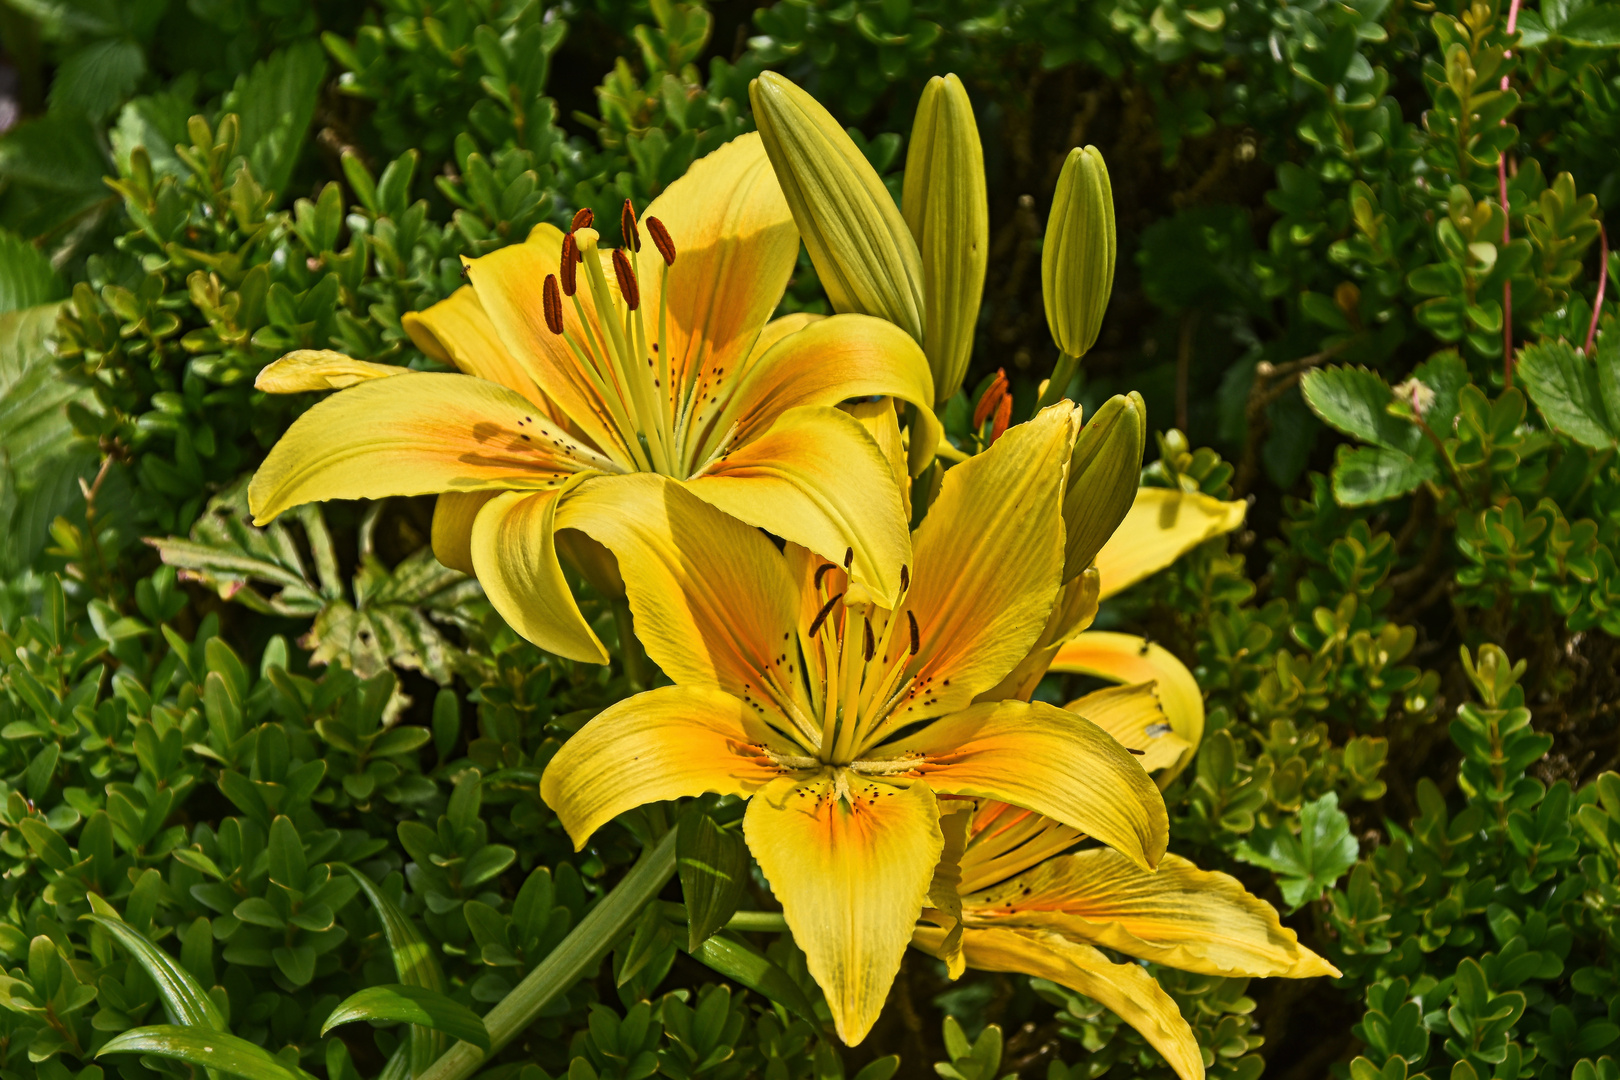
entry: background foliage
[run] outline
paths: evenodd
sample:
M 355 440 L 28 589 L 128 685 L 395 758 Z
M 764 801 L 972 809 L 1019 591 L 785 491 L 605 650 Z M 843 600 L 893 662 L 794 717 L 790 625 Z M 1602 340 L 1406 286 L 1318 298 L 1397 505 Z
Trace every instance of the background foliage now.
M 240 483 L 307 400 L 253 392 L 256 371 L 292 347 L 428 368 L 399 323 L 460 285 L 458 257 L 485 253 L 588 205 L 607 223 L 626 196 L 642 206 L 696 158 L 750 127 L 746 81 L 767 66 L 790 75 L 834 110 L 896 192 L 912 110 L 928 76 L 955 70 L 974 96 L 989 175 L 992 268 L 968 388 L 1005 369 L 1024 412 L 1052 365 L 1036 274 L 1047 198 L 1070 146 L 1097 144 L 1113 172 L 1122 258 L 1104 334 L 1070 391 L 1086 403 L 1138 388 L 1161 435 L 1143 481 L 1251 499 L 1249 525 L 1106 604 L 1100 625 L 1149 634 L 1192 666 L 1207 695 L 1211 728 L 1194 766 L 1168 792 L 1176 851 L 1239 876 L 1346 973 L 1341 981 L 1252 983 L 1161 971 L 1220 1077 L 1616 1080 L 1620 1029 L 1615 913 L 1620 896 L 1620 649 L 1620 340 L 1603 219 L 1620 203 L 1620 6 L 1610 0 L 1185 2 L 1033 0 L 651 0 L 2 0 L 0 168 L 0 1076 L 61 1079 L 176 1066 L 94 1054 L 121 1031 L 165 1019 L 153 979 L 122 945 L 118 920 L 154 941 L 208 993 L 195 1007 L 271 1063 L 341 1078 L 377 1075 L 408 1029 L 321 1026 L 337 1001 L 367 984 L 435 985 L 480 1014 L 545 958 L 638 852 L 640 837 L 617 825 L 576 855 L 535 788 L 558 741 L 627 688 L 626 675 L 545 657 L 510 633 L 469 582 L 426 553 L 430 505 L 414 500 L 308 509 L 263 531 L 245 520 Z M 933 961 L 910 955 L 880 1028 L 856 1051 L 839 1047 L 791 942 L 751 934 L 754 981 L 700 964 L 654 908 L 596 975 L 573 986 L 499 1061 L 522 1080 L 906 1078 L 1168 1077 L 1163 1060 L 1096 1003 L 1036 979 L 974 975 L 952 985 Z M 825 304 L 805 260 L 785 306 Z M 953 435 L 969 438 L 970 394 L 946 410 Z M 1038 694 L 1069 701 L 1079 679 L 1051 677 Z M 413 925 L 426 967 L 396 959 Z M 757 878 L 743 906 L 772 906 Z

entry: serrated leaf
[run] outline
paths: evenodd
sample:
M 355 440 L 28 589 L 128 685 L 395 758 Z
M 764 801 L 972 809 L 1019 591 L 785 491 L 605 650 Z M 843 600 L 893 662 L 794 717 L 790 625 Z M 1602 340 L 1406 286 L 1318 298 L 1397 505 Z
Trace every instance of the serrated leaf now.
M 681 818 L 677 840 L 677 865 L 688 918 L 688 952 L 694 951 L 731 918 L 745 892 L 748 881 L 748 857 L 746 847 L 740 836 L 719 827 L 696 803 Z
M 358 1020 L 407 1022 L 434 1030 L 472 1044 L 486 1051 L 490 1048 L 489 1034 L 483 1020 L 469 1009 L 437 991 L 410 985 L 394 984 L 366 988 L 353 994 L 336 1007 L 323 1024 L 321 1035 L 326 1035 L 333 1027 Z
M 1391 389 L 1378 374 L 1364 368 L 1350 367 L 1330 367 L 1308 371 L 1302 379 L 1301 388 L 1305 401 L 1316 415 L 1333 428 L 1363 442 L 1411 454 L 1421 440 L 1421 434 L 1413 424 L 1390 415 L 1387 410 L 1393 399 Z
M 118 1053 L 150 1054 L 253 1080 L 312 1080 L 309 1074 L 298 1068 L 288 1065 L 258 1045 L 227 1033 L 203 1028 L 172 1025 L 155 1025 L 127 1031 L 113 1038 L 97 1052 L 97 1057 Z
M 1620 47 L 1620 9 L 1611 4 L 1593 3 L 1569 18 L 1559 30 L 1558 35 L 1565 42 L 1592 47 Z
M 203 1028 L 218 1032 L 227 1032 L 227 1024 L 223 1013 L 206 991 L 187 970 L 143 935 L 119 919 L 97 914 L 86 914 L 80 918 L 95 923 L 119 941 L 152 979 L 162 999 L 166 1014 L 172 1023 L 192 1028 Z
M 1332 474 L 1332 486 L 1335 499 L 1343 506 L 1367 505 L 1399 497 L 1413 491 L 1425 481 L 1435 477 L 1437 472 L 1432 460 L 1418 460 L 1405 453 L 1378 446 L 1349 447 L 1340 445 Z
M 10 312 L 45 304 L 65 298 L 66 290 L 49 261 L 32 243 L 4 229 L 0 229 L 0 312 Z
M 112 38 L 89 43 L 69 54 L 58 68 L 51 84 L 49 102 L 51 111 L 81 115 L 98 124 L 109 116 L 135 89 L 146 70 L 145 53 L 137 42 L 123 38 Z
M 326 54 L 316 39 L 305 39 L 278 50 L 239 79 L 225 101 L 226 110 L 237 112 L 241 122 L 241 151 L 246 157 L 255 179 L 268 190 L 284 195 L 299 155 L 304 147 L 326 70 Z
M 1600 364 L 1606 361 L 1611 369 L 1620 359 L 1615 349 L 1606 349 L 1598 365 L 1581 355 L 1567 341 L 1557 340 L 1527 346 L 1520 353 L 1517 370 L 1531 398 L 1550 427 L 1589 448 L 1602 449 L 1613 447 L 1620 435 L 1616 417 L 1611 415 L 1600 378 Z
M 1337 792 L 1330 792 L 1320 798 L 1304 804 L 1298 814 L 1300 833 L 1296 836 L 1286 821 L 1273 826 L 1256 829 L 1249 839 L 1238 846 L 1235 854 L 1242 861 L 1271 870 L 1278 875 L 1278 884 L 1284 900 L 1295 910 L 1316 899 L 1356 862 L 1360 849 L 1350 830 L 1348 817 L 1339 809 Z

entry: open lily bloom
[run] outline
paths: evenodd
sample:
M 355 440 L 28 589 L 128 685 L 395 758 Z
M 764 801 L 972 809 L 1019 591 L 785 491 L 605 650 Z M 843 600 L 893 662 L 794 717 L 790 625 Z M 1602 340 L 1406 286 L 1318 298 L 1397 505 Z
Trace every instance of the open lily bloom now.
M 1167 853 L 1153 873 L 1106 847 L 1061 854 L 1084 838 L 1075 827 L 995 801 L 980 799 L 958 815 L 957 829 L 965 832 L 954 901 L 960 911 L 928 913 L 941 925 L 919 925 L 913 945 L 945 960 L 953 978 L 966 967 L 1039 976 L 1089 996 L 1117 1014 L 1162 1053 L 1183 1080 L 1202 1080 L 1205 1067 L 1196 1038 L 1173 1000 L 1141 965 L 1111 961 L 1101 948 L 1191 972 L 1223 976 L 1299 978 L 1340 974 L 1331 964 L 1298 943 L 1295 933 L 1281 925 L 1275 910 L 1227 874 L 1202 871 L 1185 859 Z
M 1061 591 L 1064 554 L 1062 485 L 1074 438 L 1074 409 L 1062 404 L 1009 431 L 992 449 L 951 470 L 913 541 L 914 565 L 894 568 L 903 586 L 893 605 L 864 601 L 850 591 L 845 560 L 827 561 L 792 543 L 784 550 L 675 485 L 624 484 L 641 494 L 604 501 L 584 489 L 559 512 L 558 525 L 583 530 L 616 554 L 644 647 L 675 683 L 610 706 L 565 743 L 543 775 L 541 791 L 578 845 L 614 816 L 644 803 L 711 792 L 749 797 L 743 831 L 828 1002 L 841 1038 L 852 1044 L 865 1037 L 880 1010 L 927 898 L 945 845 L 941 796 L 977 796 L 1027 808 L 1114 848 L 1127 863 L 1154 866 L 1167 843 L 1167 816 L 1159 792 L 1134 756 L 1096 725 L 1047 704 L 975 700 L 1000 682 L 1038 638 Z
M 1078 635 L 1061 646 L 1048 670 L 1054 674 L 1073 673 L 1090 675 L 1125 684 L 1153 684 L 1164 713 L 1162 718 L 1145 709 L 1119 709 L 1096 715 L 1087 709 L 1101 694 L 1093 694 L 1069 704 L 1067 708 L 1093 720 L 1127 746 L 1142 751 L 1143 766 L 1156 774 L 1162 790 L 1191 763 L 1203 735 L 1205 720 L 1204 697 L 1193 675 L 1182 662 L 1162 646 L 1138 636 L 1114 632 L 1090 631 Z
M 250 486 L 250 506 L 261 525 L 290 507 L 316 500 L 441 493 L 432 530 L 440 561 L 478 576 L 496 609 L 524 636 L 559 655 L 605 664 L 608 654 L 582 618 L 558 563 L 554 536 L 568 501 L 589 491 L 597 507 L 633 475 L 653 475 L 738 518 L 833 559 L 852 552 L 851 577 L 880 601 L 893 603 L 910 553 L 898 486 L 886 458 L 860 423 L 834 406 L 848 398 L 883 395 L 913 403 L 932 425 L 933 382 L 923 352 L 910 337 L 887 322 L 861 315 L 770 319 L 795 263 L 800 239 L 757 135 L 749 134 L 704 157 L 654 201 L 639 224 L 626 206 L 624 250 L 599 251 L 596 232 L 580 219 L 569 234 L 542 224 L 523 242 L 466 263 L 470 286 L 405 322 L 424 352 L 454 362 L 464 374 L 420 373 L 358 362 L 334 353 L 295 353 L 264 370 L 260 388 L 283 391 L 347 387 L 306 412 L 273 449 Z M 643 228 L 654 242 L 641 251 Z

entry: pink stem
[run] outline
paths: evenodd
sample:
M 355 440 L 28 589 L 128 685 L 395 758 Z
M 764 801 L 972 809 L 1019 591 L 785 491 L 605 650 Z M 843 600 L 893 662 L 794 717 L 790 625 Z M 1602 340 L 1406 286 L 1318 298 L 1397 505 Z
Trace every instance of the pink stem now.
M 1513 380 L 1512 318 L 1511 309 L 1512 300 L 1511 279 L 1504 280 L 1503 291 L 1504 349 L 1504 385 L 1511 388 Z M 1510 242 L 1510 222 L 1507 177 L 1507 156 L 1504 152 L 1499 157 L 1498 165 L 1499 177 L 1499 199 L 1504 215 L 1503 248 Z M 1515 31 L 1521 0 L 1511 0 L 1506 32 L 1511 36 Z M 1505 93 L 1509 88 L 1509 77 L 1504 73 L 1500 85 Z M 1512 57 L 1512 50 L 1504 50 L 1504 59 Z M 1505 126 L 1505 118 L 1500 122 Z
M 1608 275 L 1608 248 L 1605 228 L 1600 224 L 1600 277 L 1584 350 L 1589 357 L 1593 353 L 1595 338 L 1604 299 L 1606 283 Z

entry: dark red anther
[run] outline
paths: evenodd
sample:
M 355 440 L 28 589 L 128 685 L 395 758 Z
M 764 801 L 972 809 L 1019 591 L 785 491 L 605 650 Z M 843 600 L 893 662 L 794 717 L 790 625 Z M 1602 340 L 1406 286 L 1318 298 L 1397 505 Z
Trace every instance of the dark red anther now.
M 863 657 L 865 661 L 870 662 L 875 654 L 875 641 L 872 627 L 869 617 L 864 622 L 864 632 Z
M 831 563 L 823 563 L 816 571 L 814 577 L 814 587 L 819 590 L 826 572 L 836 569 L 835 565 Z
M 854 555 L 852 548 L 846 548 L 846 554 L 843 561 L 843 568 L 848 571 L 852 563 Z
M 563 295 L 574 297 L 577 288 L 576 269 L 582 258 L 579 252 L 577 242 L 571 232 L 563 240 L 559 271 Z
M 556 276 L 547 274 L 543 284 L 543 312 L 546 324 L 553 334 L 563 334 L 564 325 L 561 294 Z
M 908 567 L 903 564 L 900 570 L 900 582 L 902 592 L 909 590 L 910 579 Z
M 630 251 L 639 252 L 642 246 L 635 212 L 631 200 L 626 198 L 621 214 L 622 246 Z
M 840 592 L 829 599 L 820 610 L 813 621 L 807 635 L 813 637 L 817 634 L 830 613 L 835 603 L 844 595 Z
M 920 635 L 919 626 L 914 613 L 908 609 L 907 614 L 909 624 L 910 646 L 910 655 L 916 655 L 920 649 Z
M 622 249 L 612 249 L 612 261 L 620 292 L 629 310 L 635 311 L 640 304 L 639 286 L 629 260 Z
M 1009 425 L 1011 416 L 1012 399 L 1010 395 L 1004 395 L 996 408 L 989 435 L 989 443 L 993 444 L 1006 430 Z
M 972 419 L 972 425 L 976 429 L 1000 407 L 1000 402 L 1007 397 L 1008 383 L 1003 368 L 998 370 L 992 382 L 988 385 L 976 404 Z
M 676 248 L 670 235 L 661 221 L 655 217 L 647 217 L 644 223 L 652 238 L 654 244 L 666 264 L 672 266 L 676 258 Z
M 582 228 L 588 228 L 592 226 L 594 221 L 594 212 L 589 208 L 580 208 L 574 215 L 570 227 L 570 233 Z

